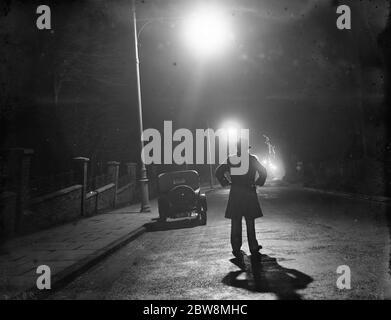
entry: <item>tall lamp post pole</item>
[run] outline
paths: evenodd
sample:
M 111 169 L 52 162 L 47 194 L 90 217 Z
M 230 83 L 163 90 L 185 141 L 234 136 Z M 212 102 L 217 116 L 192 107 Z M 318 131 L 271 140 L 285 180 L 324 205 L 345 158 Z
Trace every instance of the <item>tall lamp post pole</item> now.
M 210 182 L 210 186 L 212 190 L 214 186 L 213 169 L 213 168 L 211 160 L 212 159 L 211 154 L 211 146 L 210 141 L 209 122 L 207 122 L 207 142 L 208 156 L 209 168 Z
M 133 14 L 134 36 L 135 51 L 136 69 L 137 83 L 138 105 L 139 124 L 140 136 L 140 156 L 143 152 L 144 143 L 142 139 L 143 129 L 142 106 L 141 92 L 140 71 L 139 63 L 138 44 L 137 22 L 136 17 L 136 7 L 135 0 L 133 0 L 132 8 Z M 140 212 L 150 212 L 148 181 L 146 169 L 142 156 L 141 160 L 140 173 L 140 177 L 141 201 L 141 207 Z
M 208 8 L 198 13 L 198 16 L 189 17 L 186 27 L 190 42 L 198 45 L 203 53 L 210 53 L 210 49 L 216 44 L 220 46 L 224 44 L 223 42 L 227 43 L 230 37 L 229 33 L 218 11 L 215 11 L 212 7 Z M 142 197 L 141 212 L 149 212 L 150 210 L 148 187 L 148 181 L 146 169 L 143 159 L 143 148 L 144 144 L 142 140 L 143 129 L 142 112 L 141 86 L 140 79 L 140 72 L 138 50 L 138 38 L 136 14 L 136 2 L 133 0 L 132 6 L 133 16 L 134 34 L 135 54 L 137 78 L 138 107 L 139 115 L 140 141 L 141 168 L 140 169 L 140 184 Z M 213 186 L 213 168 L 210 163 L 210 178 L 211 186 Z M 209 153 L 208 151 L 209 158 L 211 158 L 210 139 L 208 136 Z M 213 27 L 213 33 L 208 30 L 209 26 Z M 147 23 L 140 29 L 140 33 L 143 28 Z M 208 38 L 206 42 L 205 37 Z

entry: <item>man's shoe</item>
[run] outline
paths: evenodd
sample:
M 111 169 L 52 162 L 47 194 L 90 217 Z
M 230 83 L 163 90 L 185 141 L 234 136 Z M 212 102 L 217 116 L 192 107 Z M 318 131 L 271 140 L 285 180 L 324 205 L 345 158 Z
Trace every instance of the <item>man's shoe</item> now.
M 245 254 L 245 252 L 241 250 L 236 250 L 232 251 L 232 253 L 235 257 L 239 259 L 243 259 L 243 257 Z
M 259 244 L 258 247 L 256 250 L 252 250 L 250 251 L 252 255 L 254 255 L 261 254 L 259 252 L 262 248 L 261 244 L 260 246 Z

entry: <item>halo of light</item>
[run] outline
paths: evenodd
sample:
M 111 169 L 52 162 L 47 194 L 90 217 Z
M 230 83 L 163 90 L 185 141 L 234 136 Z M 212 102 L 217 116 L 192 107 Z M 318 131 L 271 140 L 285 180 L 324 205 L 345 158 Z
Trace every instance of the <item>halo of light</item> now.
M 237 122 L 233 121 L 227 121 L 223 123 L 221 127 L 228 139 L 234 139 L 236 140 L 239 136 L 241 127 Z
M 223 50 L 233 38 L 226 18 L 222 11 L 215 7 L 204 7 L 196 10 L 184 20 L 184 36 L 187 43 L 191 49 L 195 54 L 208 55 L 215 54 Z

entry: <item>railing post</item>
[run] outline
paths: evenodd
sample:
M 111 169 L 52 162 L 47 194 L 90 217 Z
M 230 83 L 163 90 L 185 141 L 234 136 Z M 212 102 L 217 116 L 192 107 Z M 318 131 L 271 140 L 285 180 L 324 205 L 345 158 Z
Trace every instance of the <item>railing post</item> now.
M 81 175 L 82 177 L 81 182 L 82 186 L 81 195 L 81 216 L 85 216 L 85 209 L 87 185 L 87 181 L 88 167 L 89 158 L 81 157 L 77 157 L 72 159 L 81 165 Z
M 127 174 L 129 178 L 130 187 L 129 190 L 129 201 L 132 202 L 135 200 L 136 195 L 136 191 L 137 185 L 136 187 L 137 173 L 137 164 L 132 162 L 127 162 L 126 164 L 126 168 Z
M 127 173 L 130 177 L 131 182 L 132 181 L 136 181 L 136 176 L 137 164 L 135 163 L 129 162 L 127 163 L 126 164 L 127 169 Z
M 118 184 L 119 172 L 119 168 L 120 162 L 112 161 L 110 161 L 107 163 L 108 167 L 108 171 L 107 173 L 110 178 L 111 182 L 115 183 L 114 192 L 113 207 L 115 207 L 117 202 L 117 196 Z

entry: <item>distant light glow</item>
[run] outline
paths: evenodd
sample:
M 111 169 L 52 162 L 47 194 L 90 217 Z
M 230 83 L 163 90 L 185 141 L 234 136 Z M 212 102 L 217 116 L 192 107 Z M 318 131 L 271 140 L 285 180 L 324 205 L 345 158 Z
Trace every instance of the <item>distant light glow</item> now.
M 276 172 L 278 169 L 279 171 L 279 169 L 278 165 L 273 162 L 270 159 L 264 158 L 261 160 L 261 164 L 268 170 L 273 171 L 271 172 Z
M 220 9 L 213 7 L 205 7 L 195 11 L 185 20 L 184 27 L 185 40 L 196 54 L 207 55 L 214 54 L 225 49 L 232 39 L 233 38 L 226 18 Z
M 227 122 L 223 123 L 222 128 L 229 139 L 235 139 L 238 137 L 239 133 L 239 131 L 241 127 L 237 122 L 233 121 L 225 121 Z
M 282 179 L 285 175 L 285 171 L 283 161 L 277 157 L 273 158 L 267 155 L 262 155 L 264 156 L 258 156 L 262 165 L 264 166 L 267 172 L 267 179 L 268 181 L 273 180 L 278 180 Z
M 238 129 L 234 127 L 231 127 L 227 128 L 227 131 L 229 139 L 236 139 L 238 133 Z
M 223 131 L 224 136 L 223 141 L 228 143 L 229 153 L 232 154 L 237 152 L 237 143 L 239 140 L 241 134 L 242 126 L 236 121 L 231 119 L 226 121 L 221 125 L 220 130 L 224 130 Z

